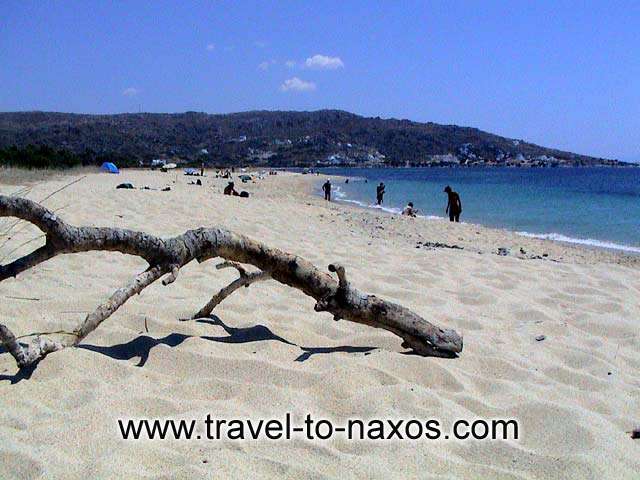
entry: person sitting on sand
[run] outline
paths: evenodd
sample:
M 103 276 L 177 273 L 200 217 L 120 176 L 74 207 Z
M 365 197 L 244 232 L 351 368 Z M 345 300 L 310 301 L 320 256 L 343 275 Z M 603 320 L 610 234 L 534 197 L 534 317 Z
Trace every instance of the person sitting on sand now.
M 449 214 L 449 218 L 451 222 L 459 222 L 460 215 L 462 211 L 462 206 L 460 198 L 458 193 L 452 190 L 450 186 L 446 186 L 444 190 L 448 196 L 448 201 L 447 206 L 445 212 Z
M 234 182 L 229 182 L 227 186 L 224 188 L 224 192 L 223 190 L 224 195 L 228 195 L 239 196 L 239 193 L 235 190 L 234 186 Z
M 377 205 L 381 205 L 383 201 L 383 196 L 385 192 L 385 186 L 383 182 L 380 182 L 376 189 Z
M 322 188 L 324 195 L 325 200 L 330 201 L 331 201 L 331 183 L 329 179 L 323 184 Z
M 402 215 L 413 217 L 417 217 L 417 211 L 414 207 L 413 203 L 409 202 L 402 212 Z

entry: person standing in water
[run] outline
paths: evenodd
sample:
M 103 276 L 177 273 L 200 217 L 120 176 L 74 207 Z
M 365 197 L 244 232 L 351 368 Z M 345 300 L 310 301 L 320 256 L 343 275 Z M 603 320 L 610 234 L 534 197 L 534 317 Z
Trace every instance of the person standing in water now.
M 324 195 L 325 200 L 330 201 L 331 201 L 331 183 L 329 179 L 323 184 L 322 188 Z
M 385 187 L 384 183 L 380 182 L 376 189 L 377 203 L 377 205 L 381 205 L 383 201 L 383 196 L 385 192 Z
M 446 186 L 444 190 L 448 196 L 448 201 L 447 206 L 445 212 L 449 214 L 449 218 L 451 222 L 459 222 L 460 215 L 462 211 L 462 206 L 459 194 L 452 190 L 450 186 Z

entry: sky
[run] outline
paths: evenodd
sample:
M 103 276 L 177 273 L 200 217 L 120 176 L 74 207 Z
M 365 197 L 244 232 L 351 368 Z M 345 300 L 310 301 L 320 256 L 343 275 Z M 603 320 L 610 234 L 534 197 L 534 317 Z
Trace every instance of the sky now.
M 0 111 L 38 110 L 89 113 L 205 111 L 212 114 L 251 110 L 296 110 L 341 109 L 367 116 L 391 117 L 475 127 L 489 132 L 583 154 L 623 159 L 640 159 L 640 1 L 453 1 L 232 1 L 85 1 L 1 0 L 0 5 Z

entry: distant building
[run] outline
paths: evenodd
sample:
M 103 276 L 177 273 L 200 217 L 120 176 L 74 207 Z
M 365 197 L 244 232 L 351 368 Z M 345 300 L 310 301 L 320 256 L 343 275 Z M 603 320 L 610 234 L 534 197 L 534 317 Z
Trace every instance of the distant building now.
M 460 159 L 455 155 L 451 154 L 447 154 L 445 155 L 432 155 L 431 157 L 431 161 L 436 164 L 460 164 Z

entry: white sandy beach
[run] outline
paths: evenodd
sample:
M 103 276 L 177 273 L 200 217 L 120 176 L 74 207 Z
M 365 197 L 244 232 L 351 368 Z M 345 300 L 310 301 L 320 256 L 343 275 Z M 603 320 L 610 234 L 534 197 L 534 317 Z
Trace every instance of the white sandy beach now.
M 639 478 L 640 440 L 632 440 L 627 432 L 640 425 L 640 257 L 522 237 L 506 231 L 434 220 L 405 218 L 323 201 L 309 193 L 317 177 L 283 174 L 236 186 L 252 193 L 249 199 L 221 195 L 225 180 L 205 177 L 203 187 L 187 185 L 191 178 L 173 173 L 125 170 L 119 175 L 93 173 L 44 202 L 71 224 L 126 227 L 169 237 L 200 226 L 220 225 L 308 259 L 322 268 L 335 261 L 344 264 L 355 287 L 407 306 L 434 323 L 464 333 L 464 350 L 457 360 L 404 355 L 400 339 L 390 333 L 344 321 L 334 322 L 330 314 L 313 312 L 314 300 L 272 280 L 236 292 L 215 310 L 216 320 L 178 322 L 195 312 L 237 273 L 214 268 L 215 261 L 188 264 L 173 285 L 154 284 L 123 307 L 77 347 L 49 355 L 27 379 L 18 375 L 14 360 L 7 353 L 0 354 L 0 478 L 148 478 L 441 478 Z M 378 442 L 337 439 L 326 441 L 123 441 L 119 435 L 117 418 L 200 419 L 209 414 L 223 418 L 281 418 L 288 412 L 301 419 L 307 413 L 341 422 L 349 418 L 434 418 L 447 427 L 459 418 L 517 418 L 521 425 L 519 441 L 436 440 Z M 146 265 L 139 259 L 107 252 L 60 256 L 0 284 L 0 320 L 17 334 L 73 328 L 89 312 Z M 42 239 L 12 250 L 39 234 L 35 228 L 20 223 L 0 239 L 2 264 L 41 245 Z M 34 184 L 27 197 L 38 201 L 74 179 L 66 176 Z M 115 190 L 120 182 L 173 190 Z M 424 242 L 458 245 L 461 249 L 423 247 Z M 20 186 L 1 184 L 0 194 L 16 192 Z M 0 219 L 0 236 L 13 220 Z M 510 248 L 510 256 L 497 256 L 498 247 Z

